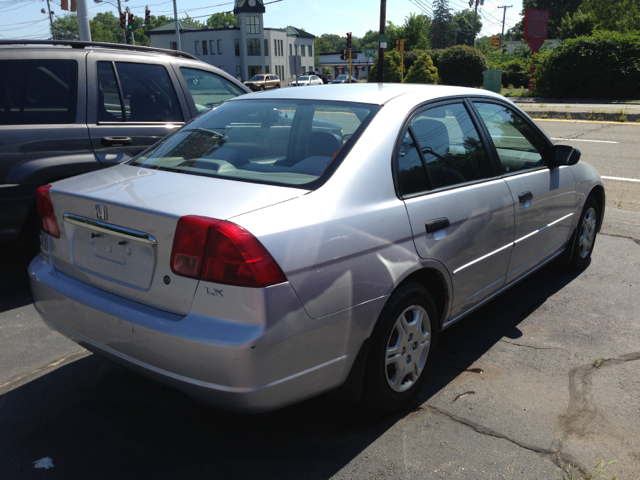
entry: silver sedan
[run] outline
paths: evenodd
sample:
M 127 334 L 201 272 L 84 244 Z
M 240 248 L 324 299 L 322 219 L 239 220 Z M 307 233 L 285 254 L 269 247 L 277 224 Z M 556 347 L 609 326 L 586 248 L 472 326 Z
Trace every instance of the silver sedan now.
M 233 99 L 195 119 L 128 163 L 43 186 L 37 195 L 42 231 L 41 253 L 29 265 L 35 306 L 47 324 L 92 351 L 222 408 L 266 412 L 334 389 L 379 409 L 394 409 L 409 403 L 425 382 L 440 332 L 544 265 L 556 260 L 578 269 L 587 267 L 604 214 L 605 192 L 599 174 L 570 146 L 557 146 L 515 104 L 491 92 L 456 87 L 362 84 L 320 89 L 285 89 Z

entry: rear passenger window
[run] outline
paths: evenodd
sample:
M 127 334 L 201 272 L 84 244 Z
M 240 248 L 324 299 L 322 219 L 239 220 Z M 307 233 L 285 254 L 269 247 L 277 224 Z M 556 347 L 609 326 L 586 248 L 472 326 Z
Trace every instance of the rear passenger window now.
M 170 78 L 164 66 L 156 65 L 116 62 L 98 62 L 99 91 L 98 96 L 98 120 L 103 122 L 114 121 L 137 122 L 182 122 L 183 118 L 175 91 Z M 114 72 L 114 65 L 117 73 L 117 78 Z
M 522 117 L 510 109 L 497 104 L 474 102 L 488 130 L 497 151 L 504 173 L 508 173 L 535 168 L 543 165 L 543 157 L 544 141 L 531 125 L 525 121 Z
M 490 167 L 482 143 L 467 111 L 463 104 L 452 104 L 427 110 L 416 117 L 411 124 L 411 128 L 420 148 L 421 152 L 426 163 L 428 175 L 433 189 L 442 188 L 475 181 L 491 177 Z
M 77 62 L 72 60 L 6 60 L 0 62 L 0 125 L 51 124 L 75 124 L 77 94 L 78 70 Z
M 212 73 L 200 70 L 183 67 L 180 70 L 182 74 L 195 103 L 198 113 L 204 112 L 232 98 L 245 94 L 245 92 L 235 85 L 221 77 Z

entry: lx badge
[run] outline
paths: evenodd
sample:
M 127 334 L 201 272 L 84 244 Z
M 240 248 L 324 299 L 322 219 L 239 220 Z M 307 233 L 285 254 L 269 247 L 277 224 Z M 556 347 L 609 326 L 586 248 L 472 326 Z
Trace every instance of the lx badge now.
M 222 293 L 223 291 L 224 290 L 216 289 L 212 289 L 212 291 L 209 291 L 208 287 L 205 287 L 204 289 L 207 294 L 214 296 L 218 296 L 223 297 Z

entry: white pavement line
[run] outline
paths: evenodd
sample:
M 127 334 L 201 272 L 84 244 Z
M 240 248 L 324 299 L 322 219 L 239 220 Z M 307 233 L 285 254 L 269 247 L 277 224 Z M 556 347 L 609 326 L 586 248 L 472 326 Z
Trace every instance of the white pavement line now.
M 552 140 L 569 141 L 579 141 L 586 142 L 601 143 L 605 143 L 616 144 L 619 142 L 611 141 L 592 140 L 584 139 L 577 139 L 557 138 L 552 138 Z
M 634 182 L 640 183 L 640 179 L 634 179 L 617 177 L 605 176 L 601 176 L 602 179 L 619 181 Z

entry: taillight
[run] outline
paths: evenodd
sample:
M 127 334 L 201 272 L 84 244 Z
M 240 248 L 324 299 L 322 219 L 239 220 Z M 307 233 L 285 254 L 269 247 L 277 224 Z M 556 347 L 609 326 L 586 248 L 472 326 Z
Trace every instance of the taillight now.
M 285 282 L 286 278 L 280 268 L 261 243 L 250 233 L 241 227 L 230 222 L 199 216 L 185 216 L 178 219 L 171 256 L 171 269 L 175 274 L 217 283 L 259 288 Z
M 55 238 L 60 238 L 60 233 L 54 212 L 49 192 L 51 185 L 46 185 L 39 187 L 36 191 L 36 203 L 39 216 L 41 229 L 46 233 Z

